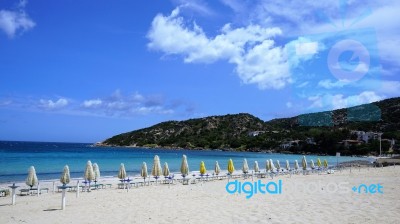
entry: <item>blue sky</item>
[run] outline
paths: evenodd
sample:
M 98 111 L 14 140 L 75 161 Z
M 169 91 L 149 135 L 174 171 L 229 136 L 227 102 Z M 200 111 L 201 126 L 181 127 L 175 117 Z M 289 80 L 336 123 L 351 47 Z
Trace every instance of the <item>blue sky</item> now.
M 246 112 L 267 120 L 310 112 L 329 110 L 400 96 L 400 80 L 398 75 L 400 56 L 400 27 L 399 20 L 400 2 L 394 0 L 372 1 L 345 0 L 305 1 L 176 0 L 164 1 L 120 1 L 112 3 L 108 1 L 21 1 L 1 0 L 0 8 L 0 140 L 64 141 L 69 142 L 97 142 L 116 134 L 149 126 L 166 120 L 181 120 L 198 117 Z

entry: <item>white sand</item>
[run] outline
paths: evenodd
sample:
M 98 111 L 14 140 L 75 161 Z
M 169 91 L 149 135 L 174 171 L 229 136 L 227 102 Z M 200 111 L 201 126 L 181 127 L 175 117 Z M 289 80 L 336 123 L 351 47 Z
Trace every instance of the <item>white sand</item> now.
M 177 184 L 170 187 L 163 184 L 134 188 L 129 191 L 116 189 L 117 180 L 106 180 L 113 182 L 113 188 L 80 193 L 80 198 L 75 198 L 75 192 L 67 192 L 67 206 L 65 211 L 61 210 L 61 193 L 50 193 L 39 196 L 17 196 L 17 205 L 11 206 L 11 196 L 0 198 L 0 223 L 4 224 L 9 223 L 186 223 L 322 223 L 399 223 L 400 217 L 400 167 L 384 167 L 386 168 L 353 169 L 351 173 L 347 170 L 330 175 L 324 174 L 300 175 L 276 177 L 273 181 L 282 180 L 283 191 L 281 195 L 257 194 L 247 200 L 244 194 L 229 195 L 224 188 L 228 180 L 213 181 L 202 184 L 188 185 Z M 383 194 L 377 193 L 373 194 L 357 193 L 351 191 L 351 186 L 363 184 L 379 184 L 383 186 Z M 340 185 L 344 190 L 334 193 L 335 187 Z M 264 178 L 262 182 L 272 181 Z M 308 190 L 301 186 L 309 186 Z

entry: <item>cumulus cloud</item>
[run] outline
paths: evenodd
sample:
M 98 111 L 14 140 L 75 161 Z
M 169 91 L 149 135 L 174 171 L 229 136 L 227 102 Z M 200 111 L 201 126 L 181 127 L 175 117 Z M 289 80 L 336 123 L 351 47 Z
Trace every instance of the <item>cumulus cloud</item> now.
M 18 9 L 13 11 L 7 10 L 0 10 L 0 30 L 2 30 L 9 38 L 13 38 L 16 34 L 25 32 L 35 27 L 35 23 L 28 15 L 25 11 L 25 6 L 26 8 L 27 1 L 21 1 L 18 6 Z
M 315 110 L 313 109 L 322 110 L 327 110 L 338 109 L 355 106 L 367 103 L 375 102 L 384 99 L 384 96 L 378 94 L 372 91 L 364 91 L 357 95 L 344 96 L 343 94 L 339 94 L 331 95 L 332 94 L 319 95 L 308 97 L 308 100 L 312 103 L 309 107 L 310 110 Z
M 262 89 L 272 88 L 277 89 L 283 88 L 287 83 L 291 82 L 289 71 L 289 65 L 286 59 L 284 46 L 277 46 L 273 38 L 282 34 L 280 28 L 264 28 L 258 25 L 249 25 L 245 27 L 234 28 L 229 24 L 224 25 L 221 30 L 219 35 L 209 38 L 198 24 L 194 23 L 190 25 L 186 24 L 184 18 L 179 16 L 180 8 L 178 7 L 172 11 L 170 15 L 166 16 L 159 14 L 153 19 L 152 24 L 147 36 L 150 42 L 148 44 L 149 49 L 160 51 L 168 55 L 182 55 L 185 63 L 212 63 L 219 60 L 224 60 L 236 65 L 236 72 L 242 81 L 246 84 L 256 84 Z
M 43 109 L 50 110 L 54 110 L 63 108 L 67 106 L 69 102 L 67 99 L 63 98 L 60 98 L 56 101 L 50 100 L 40 99 L 39 107 Z

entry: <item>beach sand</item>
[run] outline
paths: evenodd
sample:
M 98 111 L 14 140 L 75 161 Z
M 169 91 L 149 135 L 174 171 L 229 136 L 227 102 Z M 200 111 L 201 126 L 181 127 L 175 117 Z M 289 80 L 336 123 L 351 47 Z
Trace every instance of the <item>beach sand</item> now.
M 162 184 L 133 188 L 128 191 L 115 188 L 119 180 L 111 179 L 104 180 L 112 183 L 114 187 L 90 192 L 81 192 L 80 197 L 76 198 L 76 192 L 67 192 L 66 210 L 61 210 L 61 193 L 45 193 L 39 196 L 17 196 L 17 205 L 11 206 L 11 196 L 0 198 L 0 223 L 113 223 L 264 223 L 399 223 L 400 217 L 400 177 L 400 167 L 366 168 L 349 170 L 337 171 L 333 174 L 321 174 L 282 176 L 260 179 L 263 183 L 271 181 L 277 182 L 282 179 L 282 194 L 255 194 L 247 200 L 245 194 L 228 194 L 225 188 L 227 183 L 226 179 L 188 185 L 176 184 L 170 186 Z M 361 184 L 381 184 L 383 193 L 370 194 L 354 192 L 350 189 Z M 243 182 L 252 180 L 239 178 L 235 180 Z

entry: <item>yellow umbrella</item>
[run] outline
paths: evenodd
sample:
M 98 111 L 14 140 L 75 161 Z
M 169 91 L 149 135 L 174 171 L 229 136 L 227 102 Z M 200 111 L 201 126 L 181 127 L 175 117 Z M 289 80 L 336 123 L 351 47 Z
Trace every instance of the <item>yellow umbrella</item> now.
M 321 160 L 318 158 L 317 161 L 317 166 L 320 167 L 322 166 Z
M 328 163 L 326 159 L 324 161 L 324 167 L 327 168 L 328 167 Z
M 205 174 L 207 170 L 206 169 L 204 161 L 201 161 L 200 166 L 200 174 L 203 175 Z
M 231 174 L 233 173 L 235 169 L 234 166 L 232 159 L 231 158 L 228 162 L 228 173 Z

